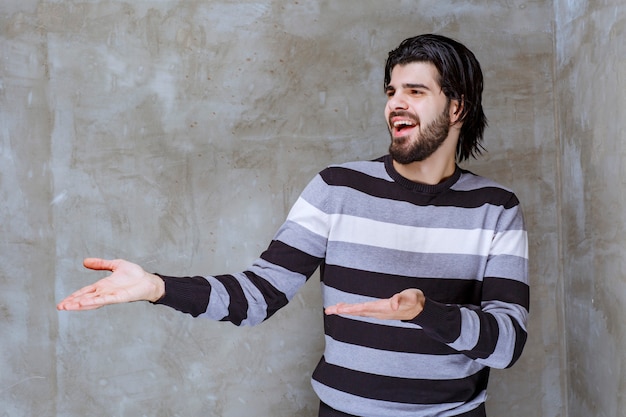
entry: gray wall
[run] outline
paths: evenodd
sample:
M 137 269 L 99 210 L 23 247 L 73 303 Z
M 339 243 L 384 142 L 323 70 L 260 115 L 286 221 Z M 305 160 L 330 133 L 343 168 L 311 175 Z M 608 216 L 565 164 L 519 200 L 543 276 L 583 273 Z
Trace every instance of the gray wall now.
M 264 248 L 304 185 L 318 170 L 331 163 L 379 156 L 386 151 L 388 139 L 383 120 L 382 68 L 387 52 L 404 38 L 434 31 L 460 39 L 476 52 L 486 76 L 485 106 L 490 123 L 486 138 L 489 154 L 466 167 L 515 188 L 524 206 L 530 234 L 532 296 L 529 343 L 521 361 L 510 370 L 493 371 L 488 408 L 491 416 L 614 415 L 623 412 L 621 354 L 625 289 L 621 277 L 622 215 L 620 145 L 625 128 L 623 88 L 626 81 L 623 42 L 625 14 L 618 0 L 609 7 L 589 6 L 583 1 L 484 2 L 438 1 L 210 1 L 74 2 L 11 0 L 0 3 L 0 355 L 0 416 L 316 416 L 317 403 L 308 380 L 322 349 L 319 285 L 314 278 L 289 306 L 261 326 L 246 329 L 191 318 L 161 306 L 137 303 L 82 313 L 57 313 L 53 305 L 66 294 L 104 275 L 81 269 L 84 256 L 125 257 L 153 271 L 184 275 L 230 272 L 246 267 Z M 612 63 L 598 69 L 591 59 Z
M 567 372 L 569 395 L 569 415 L 573 417 L 584 416 L 610 417 L 626 415 L 626 365 L 624 351 L 626 344 L 626 289 L 624 249 L 626 245 L 626 199 L 624 195 L 626 172 L 626 94 L 626 4 L 621 0 L 610 0 L 601 2 L 579 1 L 574 8 L 570 2 L 558 0 L 556 4 L 556 93 L 559 148 L 562 184 L 561 231 L 565 312 L 564 328 L 567 342 Z

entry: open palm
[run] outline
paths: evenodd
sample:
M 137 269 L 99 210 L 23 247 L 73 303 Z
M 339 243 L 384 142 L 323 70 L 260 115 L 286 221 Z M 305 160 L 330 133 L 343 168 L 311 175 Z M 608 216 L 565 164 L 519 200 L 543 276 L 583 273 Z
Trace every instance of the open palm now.
M 97 270 L 107 270 L 113 272 L 108 277 L 104 278 L 73 293 L 60 302 L 56 308 L 60 310 L 89 310 L 99 308 L 106 305 L 144 300 L 156 301 L 164 294 L 164 284 L 160 278 L 146 272 L 138 265 L 121 259 L 113 260 L 107 260 L 96 258 L 86 258 L 83 263 L 86 268 Z
M 384 320 L 411 320 L 421 313 L 424 307 L 425 299 L 423 292 L 418 289 L 407 289 L 389 298 L 361 303 L 351 304 L 341 303 L 325 308 L 325 314 L 340 314 L 376 318 Z

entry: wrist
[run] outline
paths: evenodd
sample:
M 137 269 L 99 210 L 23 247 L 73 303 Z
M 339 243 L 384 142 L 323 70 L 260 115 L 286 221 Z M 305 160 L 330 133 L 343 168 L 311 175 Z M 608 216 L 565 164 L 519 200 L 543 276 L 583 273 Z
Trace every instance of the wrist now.
M 416 314 L 410 319 L 413 320 L 416 318 L 421 314 L 424 309 L 426 299 L 422 291 L 420 290 L 418 294 L 418 297 L 416 307 L 414 313 Z
M 163 279 L 159 276 L 151 273 L 146 273 L 147 277 L 153 285 L 153 290 L 150 297 L 149 296 L 148 301 L 154 303 L 161 299 L 165 294 L 165 283 Z

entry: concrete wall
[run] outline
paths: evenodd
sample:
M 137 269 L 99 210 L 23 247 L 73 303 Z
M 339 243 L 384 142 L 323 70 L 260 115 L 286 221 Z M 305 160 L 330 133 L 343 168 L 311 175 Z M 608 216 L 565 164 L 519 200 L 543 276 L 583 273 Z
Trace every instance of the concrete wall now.
M 491 416 L 566 416 L 565 333 L 589 328 L 563 324 L 563 295 L 559 260 L 558 159 L 570 149 L 592 152 L 584 134 L 558 148 L 554 106 L 569 94 L 589 94 L 559 82 L 559 100 L 554 99 L 554 15 L 551 1 L 468 2 L 431 0 L 346 1 L 63 1 L 6 0 L 0 4 L 0 330 L 0 416 L 316 416 L 317 403 L 308 381 L 322 349 L 321 313 L 318 284 L 313 279 L 287 308 L 259 327 L 241 330 L 229 324 L 196 320 L 163 307 L 137 303 L 83 313 L 57 313 L 53 306 L 62 296 L 102 276 L 80 268 L 85 256 L 124 257 L 157 272 L 186 275 L 237 271 L 250 263 L 264 248 L 303 186 L 318 170 L 331 163 L 379 156 L 386 151 L 388 139 L 383 120 L 382 70 L 386 53 L 406 37 L 432 31 L 459 38 L 476 52 L 486 75 L 485 105 L 490 124 L 486 137 L 489 154 L 466 167 L 514 188 L 523 203 L 530 232 L 532 298 L 529 341 L 524 356 L 513 369 L 493 372 L 488 408 Z M 603 255 L 613 254 L 616 260 L 601 271 L 614 274 L 613 286 L 599 285 L 612 308 L 613 320 L 597 336 L 612 334 L 614 342 L 624 337 L 615 320 L 620 316 L 617 273 L 618 239 L 620 205 L 608 201 L 592 208 L 612 208 L 602 224 L 582 223 L 594 228 L 604 225 L 616 240 L 574 241 L 563 227 L 571 252 L 574 244 L 602 246 Z M 599 106 L 599 95 L 596 112 L 615 139 L 603 148 L 603 158 L 618 158 L 619 132 Z M 602 179 L 620 182 L 613 169 L 584 179 L 589 191 Z M 564 206 L 577 214 L 580 196 L 570 192 Z M 574 387 L 587 396 L 596 379 L 585 384 L 574 375 Z M 596 338 L 588 339 L 575 359 L 583 361 Z M 581 119 L 573 133 L 590 132 L 590 119 Z M 572 65 L 561 57 L 558 71 L 574 76 Z M 618 355 L 617 345 L 604 341 L 605 354 Z M 593 302 L 569 289 L 582 308 Z M 599 320 L 600 308 L 589 308 L 590 320 Z M 582 56 L 579 63 L 588 72 L 594 69 Z M 594 371 L 597 380 L 609 367 Z M 594 269 L 581 262 L 580 270 Z M 585 372 L 596 366 L 588 361 Z
M 626 289 L 624 248 L 626 244 L 626 199 L 624 195 L 626 172 L 626 59 L 626 4 L 620 0 L 610 0 L 601 2 L 557 0 L 555 12 L 557 26 L 556 59 L 558 118 L 563 196 L 561 224 L 565 303 L 565 327 L 567 342 L 567 370 L 569 394 L 569 416 L 592 416 L 601 417 L 626 416 L 626 365 L 624 351 L 626 344 Z

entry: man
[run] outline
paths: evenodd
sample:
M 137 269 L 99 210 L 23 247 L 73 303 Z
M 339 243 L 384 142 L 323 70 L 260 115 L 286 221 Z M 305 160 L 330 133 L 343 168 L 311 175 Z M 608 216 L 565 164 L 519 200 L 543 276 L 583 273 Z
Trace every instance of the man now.
M 529 296 L 527 273 L 527 238 L 519 203 L 513 192 L 458 167 L 456 162 L 479 154 L 486 121 L 481 105 L 482 72 L 472 52 L 456 41 L 437 35 L 423 35 L 405 40 L 387 58 L 384 86 L 388 99 L 385 112 L 391 137 L 389 155 L 368 162 L 355 162 L 326 168 L 309 183 L 265 252 L 246 272 L 229 275 L 178 278 L 149 274 L 137 265 L 121 260 L 86 259 L 86 268 L 113 271 L 112 275 L 74 293 L 57 306 L 62 310 L 84 310 L 114 303 L 143 300 L 167 305 L 189 314 L 246 325 L 259 324 L 285 305 L 319 266 L 324 303 L 325 353 L 313 374 L 312 385 L 321 400 L 320 416 L 400 417 L 405 416 L 485 416 L 484 404 L 490 367 L 505 368 L 517 361 L 525 343 Z

